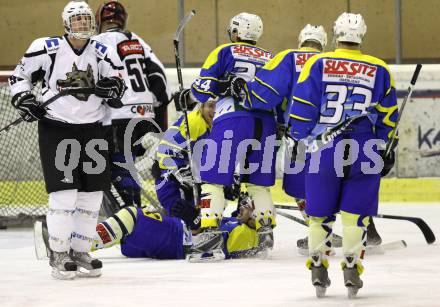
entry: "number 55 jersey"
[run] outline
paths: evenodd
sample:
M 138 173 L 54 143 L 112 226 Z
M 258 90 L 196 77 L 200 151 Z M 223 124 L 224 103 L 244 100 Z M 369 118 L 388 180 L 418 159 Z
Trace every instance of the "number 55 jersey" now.
M 292 127 L 292 137 L 298 140 L 306 138 L 311 141 L 330 129 L 339 126 L 351 118 L 358 117 L 364 117 L 370 119 L 357 121 L 356 126 L 363 126 L 368 130 L 374 130 L 376 137 L 387 142 L 397 119 L 397 105 L 394 81 L 386 63 L 375 57 L 363 54 L 358 50 L 336 49 L 335 51 L 315 55 L 307 61 L 300 75 L 293 94 L 293 101 L 290 111 L 290 123 Z

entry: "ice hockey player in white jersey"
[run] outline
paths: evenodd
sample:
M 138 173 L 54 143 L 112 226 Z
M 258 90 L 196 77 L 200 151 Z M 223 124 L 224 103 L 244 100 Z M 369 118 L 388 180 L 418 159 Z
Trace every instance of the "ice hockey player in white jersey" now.
M 109 108 L 103 125 L 110 126 L 106 131 L 110 145 L 110 157 L 113 162 L 126 163 L 127 159 L 139 157 L 145 153 L 145 149 L 140 145 L 132 145 L 149 132 L 159 132 L 153 121 L 154 120 L 162 130 L 166 130 L 166 110 L 170 95 L 163 65 L 153 52 L 150 46 L 136 34 L 125 29 L 128 15 L 123 5 L 116 1 L 107 1 L 100 6 L 96 12 L 97 29 L 100 34 L 92 38 L 115 49 L 123 65 L 124 71 L 123 77 L 127 86 L 127 89 L 122 100 L 124 107 L 117 109 Z M 126 205 L 140 206 L 141 201 L 140 192 L 140 186 L 127 169 L 112 162 L 111 167 L 112 183 Z M 130 142 L 131 157 L 128 156 L 124 149 L 124 136 L 129 123 L 132 118 L 143 119 L 149 119 L 137 122 L 127 142 Z
M 104 190 L 110 189 L 110 174 L 108 168 L 108 145 L 104 139 L 103 128 L 101 122 L 105 115 L 105 104 L 112 107 L 120 107 L 125 88 L 124 81 L 120 78 L 121 63 L 115 51 L 109 47 L 92 39 L 96 26 L 93 12 L 85 1 L 71 1 L 65 7 L 62 13 L 65 35 L 61 37 L 46 37 L 37 39 L 31 44 L 13 73 L 9 80 L 13 96 L 12 103 L 24 120 L 28 122 L 38 120 L 39 147 L 46 189 L 49 195 L 49 208 L 47 220 L 51 253 L 50 262 L 53 277 L 61 279 L 71 279 L 77 275 L 100 276 L 102 265 L 101 261 L 91 258 L 88 252 L 91 247 Z M 45 108 L 41 104 L 31 92 L 34 84 L 42 80 L 42 103 L 68 88 L 92 88 L 94 93 L 88 92 L 60 97 Z

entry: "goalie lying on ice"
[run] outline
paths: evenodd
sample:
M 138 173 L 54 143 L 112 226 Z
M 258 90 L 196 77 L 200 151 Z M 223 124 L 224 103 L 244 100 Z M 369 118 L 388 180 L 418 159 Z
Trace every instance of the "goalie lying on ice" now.
M 122 209 L 98 225 L 94 245 L 95 249 L 107 248 L 120 242 L 122 254 L 128 257 L 144 257 L 158 259 L 183 259 L 189 254 L 202 252 L 204 248 L 210 251 L 217 242 L 215 240 L 202 242 L 198 241 L 199 226 L 193 223 L 199 213 L 190 202 L 182 200 L 174 205 L 171 211 L 174 216 L 169 216 L 154 212 L 150 212 L 145 209 L 137 208 L 131 206 Z M 255 228 L 255 221 L 252 217 L 253 205 L 249 198 L 244 197 L 232 217 L 224 217 L 221 222 L 221 229 L 225 243 L 222 258 L 234 258 L 258 254 L 258 238 Z M 184 221 L 186 221 L 191 230 L 186 226 Z

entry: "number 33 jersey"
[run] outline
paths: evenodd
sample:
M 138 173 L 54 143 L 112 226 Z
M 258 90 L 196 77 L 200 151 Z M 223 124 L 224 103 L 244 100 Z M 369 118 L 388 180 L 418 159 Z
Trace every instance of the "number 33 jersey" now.
M 328 130 L 342 124 L 350 118 L 367 116 L 371 123 L 371 127 L 376 133 L 377 137 L 387 142 L 398 116 L 396 94 L 394 81 L 386 63 L 375 57 L 363 54 L 358 50 L 335 49 L 335 51 L 315 55 L 307 61 L 300 75 L 293 93 L 293 101 L 290 111 L 290 123 L 292 127 L 292 136 L 297 140 L 306 138 L 312 140 Z
M 128 88 L 124 94 L 122 101 L 125 106 L 119 109 L 108 108 L 108 112 L 103 124 L 110 124 L 111 119 L 150 118 L 154 118 L 154 108 L 164 103 L 167 104 L 170 96 L 170 92 L 167 83 L 164 66 L 153 52 L 151 48 L 146 42 L 133 32 L 119 30 L 115 28 L 93 37 L 94 39 L 115 49 L 123 66 L 123 78 Z
M 251 80 L 255 77 L 256 71 L 272 58 L 272 54 L 266 50 L 247 43 L 235 43 L 225 44 L 218 47 L 211 52 L 205 61 L 202 67 L 199 78 L 196 79 L 192 85 L 191 90 L 192 94 L 199 102 L 204 103 L 209 99 L 220 97 L 216 104 L 216 111 L 214 121 L 220 116 L 224 119 L 229 117 L 245 115 L 248 112 L 239 109 L 231 97 L 221 97 L 219 85 L 222 80 L 226 80 L 229 75 L 236 75 L 241 77 L 247 81 Z

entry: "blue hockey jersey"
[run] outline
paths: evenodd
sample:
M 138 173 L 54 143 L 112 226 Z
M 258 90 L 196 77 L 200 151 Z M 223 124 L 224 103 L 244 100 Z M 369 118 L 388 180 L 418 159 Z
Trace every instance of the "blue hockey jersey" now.
M 290 111 L 290 124 L 292 128 L 292 137 L 298 140 L 307 138 L 307 140 L 312 141 L 325 132 L 344 123 L 349 119 L 364 116 L 369 119 L 369 128 L 375 131 L 377 137 L 387 142 L 398 116 L 396 94 L 394 80 L 386 63 L 375 57 L 363 54 L 358 50 L 336 49 L 335 51 L 315 55 L 307 61 L 301 73 L 293 94 L 293 102 Z
M 244 106 L 248 108 L 255 109 L 271 110 L 275 108 L 277 111 L 277 119 L 279 123 L 287 124 L 288 116 L 288 111 L 290 107 L 292 99 L 293 89 L 297 82 L 300 73 L 304 65 L 308 59 L 319 52 L 317 49 L 306 47 L 298 49 L 289 49 L 279 53 L 257 72 L 256 76 L 252 82 L 248 82 L 245 88 L 246 94 L 244 101 Z
M 230 97 L 223 97 L 220 93 L 219 84 L 228 78 L 231 74 L 239 76 L 248 81 L 253 79 L 258 69 L 272 58 L 272 54 L 266 50 L 247 43 L 240 42 L 221 45 L 212 51 L 205 61 L 202 67 L 199 78 L 195 80 L 191 87 L 192 94 L 199 102 L 204 103 L 209 99 L 219 97 L 219 99 L 216 104 L 216 111 L 214 121 L 235 116 L 247 116 L 248 112 L 242 108 Z

